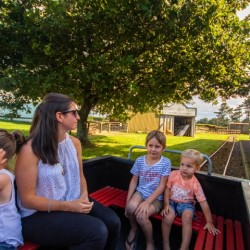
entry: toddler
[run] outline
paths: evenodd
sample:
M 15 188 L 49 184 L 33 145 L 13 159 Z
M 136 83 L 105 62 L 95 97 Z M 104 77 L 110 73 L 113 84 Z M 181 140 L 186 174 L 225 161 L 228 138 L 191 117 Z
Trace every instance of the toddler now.
M 181 157 L 179 170 L 172 171 L 168 179 L 167 185 L 164 194 L 164 207 L 161 213 L 163 217 L 162 224 L 163 248 L 165 250 L 170 250 L 169 238 L 171 227 L 175 216 L 182 216 L 182 241 L 180 249 L 185 250 L 189 249 L 189 246 L 192 234 L 192 221 L 194 216 L 195 208 L 195 198 L 197 199 L 201 207 L 206 219 L 206 224 L 204 228 L 214 235 L 220 233 L 219 230 L 214 227 L 211 213 L 207 202 L 201 186 L 194 174 L 199 168 L 203 160 L 202 156 L 197 150 L 189 149 L 182 152 Z

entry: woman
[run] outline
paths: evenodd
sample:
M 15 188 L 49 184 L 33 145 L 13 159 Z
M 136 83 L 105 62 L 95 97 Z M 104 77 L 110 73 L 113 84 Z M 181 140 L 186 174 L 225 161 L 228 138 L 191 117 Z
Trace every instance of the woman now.
M 87 184 L 83 173 L 82 158 L 82 148 L 79 140 L 66 132 L 76 129 L 79 118 L 77 111 L 77 105 L 71 98 L 65 95 L 56 93 L 51 93 L 46 96 L 40 105 L 36 109 L 30 131 L 30 136 L 28 141 L 22 148 L 18 156 L 16 163 L 16 180 L 18 191 L 18 203 L 22 218 L 23 235 L 24 239 L 43 246 L 56 247 L 70 247 L 70 249 L 116 249 L 119 238 L 120 228 L 120 221 L 115 212 L 90 199 L 88 196 Z

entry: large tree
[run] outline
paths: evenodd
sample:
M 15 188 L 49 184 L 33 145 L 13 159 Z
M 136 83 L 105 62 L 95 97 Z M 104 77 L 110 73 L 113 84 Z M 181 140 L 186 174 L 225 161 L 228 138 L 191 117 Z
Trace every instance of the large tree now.
M 0 78 L 0 87 L 2 91 L 2 105 L 8 104 L 15 108 L 24 103 L 38 101 L 49 92 L 59 92 L 68 94 L 74 98 L 81 107 L 80 112 L 81 121 L 78 127 L 78 135 L 83 144 L 88 145 L 86 121 L 90 110 L 94 109 L 102 113 L 111 113 L 115 116 L 124 115 L 127 111 L 142 112 L 159 107 L 165 102 L 185 102 L 191 99 L 193 95 L 199 95 L 203 100 L 212 101 L 218 96 L 226 98 L 238 94 L 248 94 L 249 84 L 247 73 L 249 65 L 249 23 L 245 20 L 239 21 L 235 11 L 245 8 L 250 0 L 198 0 L 194 1 L 190 0 L 108 0 L 56 0 L 52 1 L 36 0 L 2 0 L 0 4 Z
M 223 102 L 220 106 L 219 110 L 217 111 L 219 112 L 215 112 L 217 117 L 217 123 L 218 121 L 217 125 L 222 126 L 227 126 L 229 121 L 231 120 L 228 118 L 232 115 L 233 109 L 229 107 L 227 103 L 225 102 Z
M 232 122 L 241 122 L 243 120 L 242 117 L 243 114 L 242 109 L 243 108 L 242 105 L 238 105 L 237 107 L 233 109 L 230 115 L 230 118 Z

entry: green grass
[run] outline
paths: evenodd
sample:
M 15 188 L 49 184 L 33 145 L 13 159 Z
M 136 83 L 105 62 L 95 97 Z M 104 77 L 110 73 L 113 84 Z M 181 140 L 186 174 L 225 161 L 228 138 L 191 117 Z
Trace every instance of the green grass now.
M 112 155 L 127 158 L 129 151 L 130 147 L 134 145 L 144 146 L 145 142 L 146 134 L 130 133 L 111 133 L 107 134 L 88 136 L 91 141 L 96 147 L 83 149 L 83 159 L 87 159 L 95 157 L 107 155 Z M 190 148 L 196 149 L 205 154 L 210 155 L 229 137 L 229 135 L 215 134 L 207 134 L 196 134 L 195 137 L 181 137 L 171 136 L 167 135 L 167 148 L 173 150 L 184 150 Z M 164 153 L 164 155 L 170 158 L 174 166 L 179 165 L 179 154 L 168 153 Z M 132 154 L 132 159 L 136 159 L 140 155 L 147 153 L 144 149 L 133 149 Z M 237 135 L 237 140 L 244 140 L 248 139 L 248 135 Z
M 113 133 L 107 133 L 96 135 L 90 135 L 89 137 L 90 141 L 95 145 L 91 148 L 83 148 L 82 155 L 84 160 L 96 157 L 106 156 L 107 155 L 112 155 L 124 158 L 128 158 L 128 155 L 130 147 L 135 145 L 144 146 L 145 143 L 146 133 L 130 133 L 117 132 Z M 198 133 L 193 137 L 179 137 L 171 136 L 167 135 L 167 148 L 173 150 L 184 150 L 190 148 L 196 149 L 205 154 L 210 155 L 230 136 L 228 135 L 203 133 L 205 134 Z M 6 129 L 10 132 L 17 129 L 23 132 L 27 137 L 30 125 L 29 123 L 0 121 L 0 128 Z M 164 153 L 164 155 L 170 158 L 174 166 L 179 165 L 179 155 L 171 153 Z M 146 151 L 142 149 L 134 149 L 132 152 L 132 159 L 136 159 L 140 155 L 146 154 Z M 248 140 L 250 136 L 246 135 L 237 135 L 237 140 Z
M 30 123 L 26 122 L 12 121 L 0 120 L 0 127 L 1 129 L 5 129 L 10 132 L 14 132 L 12 131 L 17 130 L 21 131 L 26 137 L 30 134 L 29 133 Z

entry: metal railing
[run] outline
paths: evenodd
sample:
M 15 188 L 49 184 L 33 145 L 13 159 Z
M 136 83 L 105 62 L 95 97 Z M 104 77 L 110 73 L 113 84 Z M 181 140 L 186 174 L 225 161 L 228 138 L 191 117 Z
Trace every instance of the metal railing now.
M 206 160 L 208 164 L 208 175 L 211 176 L 212 172 L 212 162 L 210 158 L 210 157 L 205 154 L 201 153 L 201 154 Z M 128 159 L 131 159 L 132 157 L 132 150 L 136 148 L 141 149 L 146 149 L 146 147 L 145 146 L 141 146 L 135 145 L 131 147 L 130 147 L 128 155 Z M 164 152 L 174 153 L 176 154 L 180 154 L 184 151 L 179 150 L 175 150 L 165 149 Z

